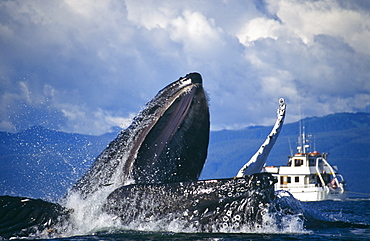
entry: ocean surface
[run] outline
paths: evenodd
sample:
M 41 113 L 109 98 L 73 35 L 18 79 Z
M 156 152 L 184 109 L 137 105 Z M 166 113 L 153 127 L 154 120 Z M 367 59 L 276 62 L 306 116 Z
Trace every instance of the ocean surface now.
M 135 230 L 111 228 L 90 231 L 83 235 L 75 235 L 58 238 L 51 237 L 47 240 L 129 240 L 370 240 L 370 198 L 357 198 L 344 201 L 300 202 L 292 202 L 293 208 L 299 212 L 282 214 L 273 217 L 274 220 L 266 221 L 264 226 L 249 232 L 247 231 L 240 233 L 201 233 L 185 231 L 178 225 L 171 228 L 174 231 L 152 231 L 156 228 L 142 226 L 139 231 Z M 276 224 L 276 219 L 280 219 L 278 227 Z M 88 223 L 89 219 L 84 221 Z

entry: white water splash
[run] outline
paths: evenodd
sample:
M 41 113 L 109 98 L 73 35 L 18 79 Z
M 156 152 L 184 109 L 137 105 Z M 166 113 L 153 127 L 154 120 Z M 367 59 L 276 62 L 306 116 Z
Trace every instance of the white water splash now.
M 70 195 L 63 205 L 74 210 L 70 218 L 69 223 L 64 223 L 64 226 L 58 227 L 59 232 L 58 237 L 67 237 L 83 235 L 92 235 L 101 232 L 111 232 L 113 233 L 126 230 L 130 230 L 146 232 L 162 232 L 185 233 L 199 233 L 203 232 L 214 233 L 257 233 L 276 234 L 309 233 L 304 227 L 304 223 L 301 214 L 285 214 L 281 211 L 273 211 L 267 207 L 262 213 L 262 223 L 244 224 L 240 224 L 235 217 L 231 224 L 220 225 L 219 223 L 210 224 L 207 231 L 201 230 L 199 225 L 195 222 L 190 224 L 181 217 L 186 213 L 178 214 L 170 214 L 162 219 L 153 221 L 149 217 L 137 219 L 147 221 L 134 221 L 127 225 L 123 225 L 118 218 L 101 211 L 103 206 L 109 193 L 112 191 L 112 187 L 105 187 L 86 199 L 81 199 L 78 194 Z M 127 215 L 134 215 L 128 210 Z M 142 200 L 145 201 L 154 201 L 152 200 Z M 279 199 L 279 195 L 275 198 Z M 291 197 L 284 197 L 289 199 Z M 289 200 L 293 202 L 296 200 Z
M 59 235 L 62 237 L 67 237 L 79 235 L 85 235 L 93 233 L 99 230 L 114 228 L 119 228 L 119 223 L 110 215 L 102 211 L 102 207 L 108 195 L 111 191 L 111 187 L 105 187 L 86 198 L 82 199 L 77 193 L 71 194 L 68 197 L 64 202 L 63 205 L 69 209 L 73 210 L 71 214 L 67 223 L 65 222 L 62 223 L 63 226 L 57 227 Z

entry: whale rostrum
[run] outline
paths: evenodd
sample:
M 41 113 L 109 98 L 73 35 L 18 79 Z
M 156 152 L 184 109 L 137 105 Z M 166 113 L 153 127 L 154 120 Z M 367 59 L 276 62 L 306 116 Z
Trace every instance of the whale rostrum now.
M 71 192 L 79 192 L 83 195 L 90 195 L 103 186 L 112 185 L 116 188 L 133 183 L 166 183 L 184 181 L 197 181 L 206 159 L 209 140 L 209 130 L 210 126 L 208 102 L 202 84 L 202 76 L 197 73 L 191 73 L 168 85 L 157 94 L 134 119 L 131 125 L 120 133 L 98 157 L 90 169 L 72 188 Z

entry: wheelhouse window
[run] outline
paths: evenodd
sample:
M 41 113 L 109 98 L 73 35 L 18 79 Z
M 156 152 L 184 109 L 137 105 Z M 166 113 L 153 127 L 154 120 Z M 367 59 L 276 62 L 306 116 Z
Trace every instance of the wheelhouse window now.
M 301 166 L 303 164 L 303 160 L 301 159 L 295 159 L 295 166 Z
M 299 181 L 299 176 L 296 176 L 295 178 L 295 182 L 298 183 Z
M 309 166 L 315 166 L 315 159 L 309 159 Z

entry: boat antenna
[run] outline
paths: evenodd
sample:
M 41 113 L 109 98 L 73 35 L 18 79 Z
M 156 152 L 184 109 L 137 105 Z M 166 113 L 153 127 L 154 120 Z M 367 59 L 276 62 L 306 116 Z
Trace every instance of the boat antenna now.
M 312 137 L 310 136 L 312 135 L 306 135 L 304 121 L 304 119 L 302 119 L 301 108 L 301 103 L 299 103 L 299 114 L 300 118 L 299 123 L 299 130 L 300 134 L 298 138 L 298 145 L 297 147 L 298 153 L 304 153 L 302 154 L 308 153 L 310 147 L 308 138 Z
M 310 150 L 310 142 L 311 142 L 309 138 L 313 137 L 312 136 L 311 134 L 306 135 L 305 128 L 304 124 L 302 128 L 303 133 L 301 135 L 299 139 L 299 145 L 300 143 L 299 149 L 301 149 L 304 154 L 309 152 Z
M 293 152 L 291 144 L 290 137 L 288 137 L 289 146 L 290 152 L 290 156 L 293 156 Z
M 302 121 L 301 104 L 301 98 L 299 95 L 299 131 L 298 144 L 297 149 L 298 153 L 302 153 L 304 152 L 303 147 L 303 140 L 302 138 L 304 134 L 304 130 L 302 134 L 302 130 L 304 127 L 302 129 L 302 125 L 303 119 Z
M 298 153 L 305 153 L 304 147 L 305 137 L 305 133 L 304 128 L 305 130 L 304 124 L 302 127 L 302 120 L 303 122 L 302 118 L 299 122 L 299 132 L 300 134 L 298 138 L 298 144 L 297 149 Z

